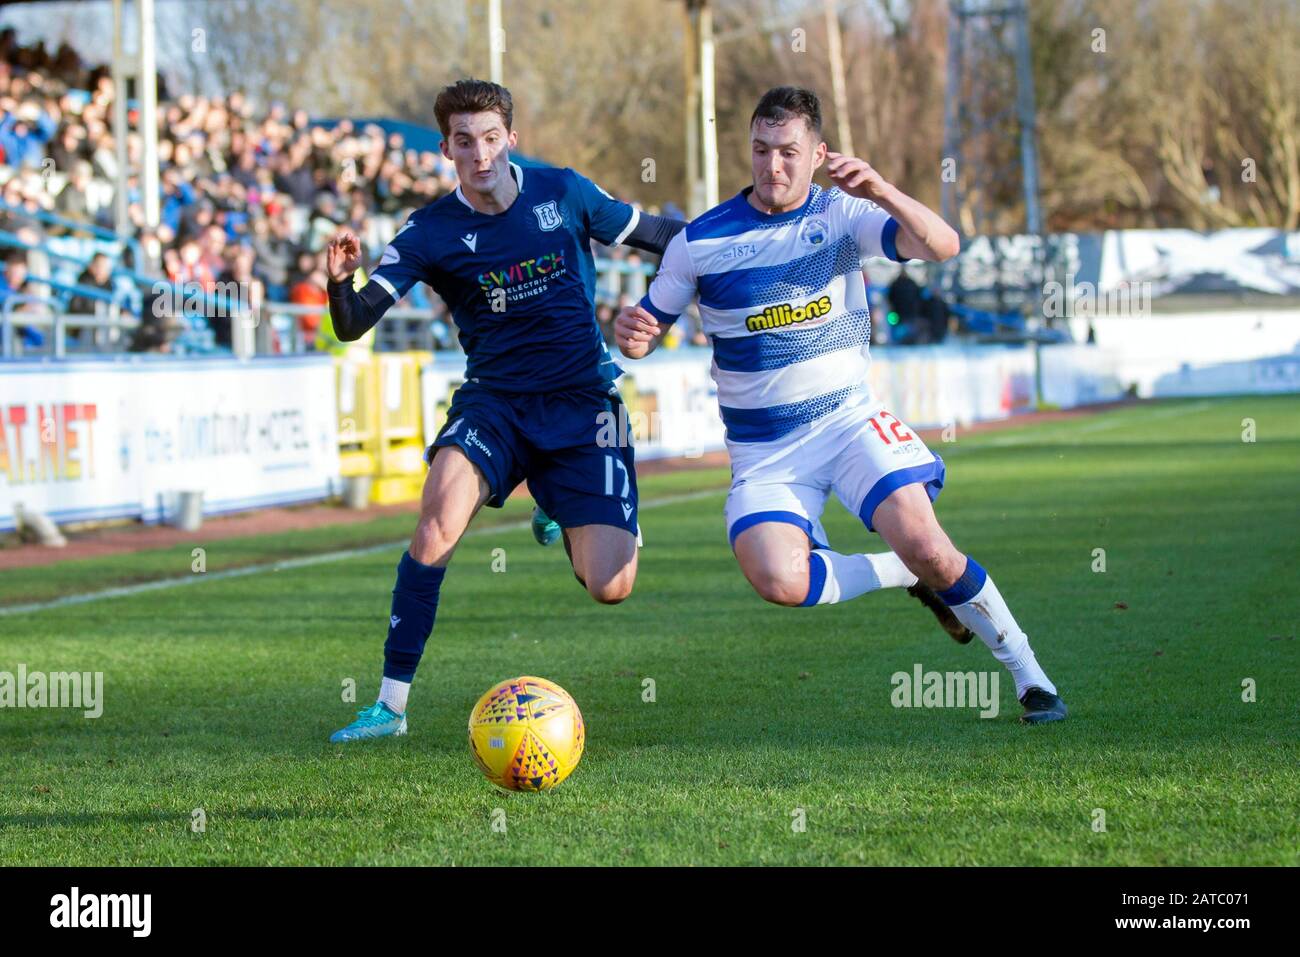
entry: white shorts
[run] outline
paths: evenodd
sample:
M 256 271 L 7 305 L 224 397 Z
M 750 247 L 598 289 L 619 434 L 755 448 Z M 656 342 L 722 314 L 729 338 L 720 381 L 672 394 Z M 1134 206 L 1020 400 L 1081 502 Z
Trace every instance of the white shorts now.
M 890 493 L 908 484 L 923 483 L 932 501 L 938 496 L 945 478 L 945 465 L 916 434 L 874 400 L 864 400 L 838 408 L 782 439 L 758 443 L 728 443 L 732 468 L 732 483 L 725 509 L 729 540 L 733 548 L 738 534 L 761 522 L 785 522 L 804 529 L 816 547 L 829 548 L 820 517 L 832 489 L 846 509 L 859 516 L 869 531 L 875 531 L 871 521 L 877 507 Z

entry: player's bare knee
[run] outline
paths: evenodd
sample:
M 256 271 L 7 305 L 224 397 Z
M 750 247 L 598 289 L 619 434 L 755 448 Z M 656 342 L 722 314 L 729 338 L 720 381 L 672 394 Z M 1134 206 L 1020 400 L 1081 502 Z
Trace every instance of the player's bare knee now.
M 809 584 L 807 576 L 766 574 L 751 578 L 751 583 L 756 591 L 764 600 L 774 604 L 790 607 L 800 606 L 807 596 Z
M 422 514 L 413 537 L 410 551 L 413 558 L 425 564 L 433 564 L 446 556 L 455 546 L 459 537 L 437 514 L 431 513 Z
M 587 589 L 592 598 L 601 604 L 617 604 L 627 599 L 631 594 L 634 582 L 634 570 L 625 567 L 612 576 L 598 580 L 588 579 L 587 584 Z
M 927 584 L 942 576 L 946 562 L 946 549 L 939 539 L 926 537 L 907 541 L 896 552 L 910 571 Z
M 940 589 L 948 587 L 961 575 L 964 565 L 964 559 L 944 536 L 924 538 L 909 544 L 904 553 L 899 554 L 907 568 L 923 582 L 931 587 Z

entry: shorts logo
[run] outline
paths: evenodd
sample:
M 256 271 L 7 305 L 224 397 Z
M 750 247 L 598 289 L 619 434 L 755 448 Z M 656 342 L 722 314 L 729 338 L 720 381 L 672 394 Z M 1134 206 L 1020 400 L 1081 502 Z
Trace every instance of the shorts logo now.
M 629 519 L 633 511 L 633 506 L 628 503 L 622 503 L 622 508 L 625 518 L 625 520 Z
M 820 318 L 828 314 L 832 308 L 832 302 L 829 296 L 824 295 L 819 298 L 803 305 L 795 306 L 785 303 L 767 307 L 761 313 L 747 317 L 745 321 L 746 328 L 752 332 L 781 328 L 792 324 Z
M 466 430 L 465 439 L 466 443 L 477 447 L 481 450 L 490 458 L 492 454 L 491 450 L 477 437 L 478 429 L 471 428 Z
M 562 223 L 562 219 L 557 209 L 556 202 L 553 200 L 533 207 L 533 210 L 538 220 L 540 228 L 544 231 L 550 231 L 558 228 Z
M 808 219 L 800 226 L 799 237 L 804 246 L 818 247 L 824 244 L 828 237 L 828 228 L 826 222 L 820 219 Z

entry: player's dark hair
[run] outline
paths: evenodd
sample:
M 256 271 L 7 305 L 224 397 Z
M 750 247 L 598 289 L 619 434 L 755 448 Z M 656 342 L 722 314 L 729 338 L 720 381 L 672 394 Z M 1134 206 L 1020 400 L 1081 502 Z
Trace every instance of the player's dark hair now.
M 511 130 L 513 117 L 513 102 L 510 92 L 504 87 L 493 82 L 471 79 L 463 79 L 442 89 L 436 99 L 434 109 L 435 117 L 440 131 L 445 138 L 450 134 L 450 118 L 453 114 L 495 111 L 500 115 L 507 131 Z
M 822 129 L 822 113 L 820 101 L 816 93 L 805 88 L 790 86 L 781 86 L 769 90 L 760 99 L 751 117 L 750 126 L 759 120 L 763 120 L 773 124 L 780 124 L 794 116 L 802 116 L 816 137 L 820 138 Z

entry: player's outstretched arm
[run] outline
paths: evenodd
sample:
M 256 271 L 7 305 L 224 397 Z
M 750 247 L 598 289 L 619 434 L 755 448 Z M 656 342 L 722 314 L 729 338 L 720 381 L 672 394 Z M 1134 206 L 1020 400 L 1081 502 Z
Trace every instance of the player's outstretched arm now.
M 688 225 L 685 221 L 640 212 L 635 226 L 624 240 L 624 244 L 659 255 L 663 254 L 673 237 Z
M 956 232 L 939 215 L 886 181 L 883 176 L 864 160 L 834 152 L 827 152 L 827 171 L 833 183 L 846 194 L 874 202 L 892 216 L 899 224 L 896 246 L 900 258 L 940 262 L 955 256 L 960 250 L 960 240 Z
M 645 357 L 657 346 L 664 330 L 652 314 L 639 305 L 630 305 L 623 308 L 615 319 L 615 335 L 618 346 L 623 355 L 631 359 L 639 359 Z
M 388 296 L 369 297 L 357 292 L 353 285 L 353 275 L 361 262 L 360 240 L 350 231 L 343 231 L 329 240 L 326 247 L 329 303 L 330 317 L 337 339 L 348 342 L 357 340 L 379 322 L 392 300 Z

